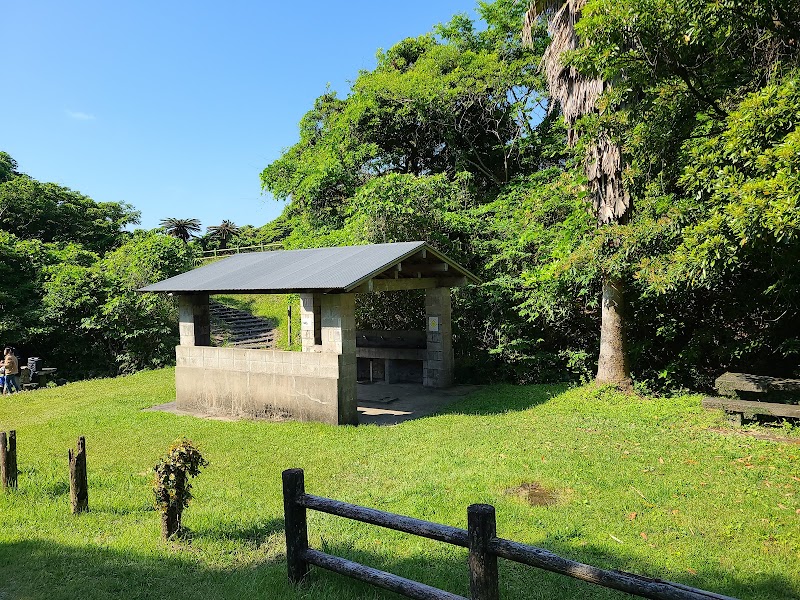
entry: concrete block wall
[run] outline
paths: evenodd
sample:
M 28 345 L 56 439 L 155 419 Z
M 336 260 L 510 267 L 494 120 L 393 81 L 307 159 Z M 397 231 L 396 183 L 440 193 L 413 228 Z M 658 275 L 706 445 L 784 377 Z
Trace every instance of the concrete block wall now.
M 357 423 L 356 401 L 342 403 L 343 392 L 350 384 L 350 362 L 348 357 L 332 353 L 311 353 L 217 347 L 177 346 L 176 351 L 176 387 L 178 407 L 214 414 L 260 418 L 279 416 L 337 424 Z M 355 380 L 353 379 L 353 396 L 355 391 Z
M 301 330 L 302 352 L 322 352 L 321 329 L 321 294 L 308 293 L 300 294 L 301 318 Z
M 338 354 L 340 369 L 338 383 L 339 411 L 340 422 L 347 423 L 358 423 L 357 402 L 357 371 L 355 317 L 355 294 L 331 294 L 321 296 L 320 301 L 322 354 Z
M 184 346 L 210 346 L 210 323 L 209 294 L 181 294 L 179 298 L 179 322 L 180 344 Z
M 449 387 L 453 381 L 453 375 L 454 359 L 452 341 L 452 310 L 450 288 L 434 288 L 426 290 L 425 298 L 427 343 L 426 356 L 423 365 L 423 385 L 430 387 Z M 431 330 L 431 317 L 438 319 L 438 330 Z

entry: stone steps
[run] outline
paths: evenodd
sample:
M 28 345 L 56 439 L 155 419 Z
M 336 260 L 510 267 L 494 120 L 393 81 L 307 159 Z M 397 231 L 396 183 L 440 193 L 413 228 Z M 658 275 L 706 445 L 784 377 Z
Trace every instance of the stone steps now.
M 274 347 L 275 334 L 273 325 L 269 320 L 257 317 L 245 311 L 225 306 L 211 300 L 209 307 L 212 324 L 212 339 L 215 345 L 224 345 L 236 347 L 256 349 L 270 348 Z

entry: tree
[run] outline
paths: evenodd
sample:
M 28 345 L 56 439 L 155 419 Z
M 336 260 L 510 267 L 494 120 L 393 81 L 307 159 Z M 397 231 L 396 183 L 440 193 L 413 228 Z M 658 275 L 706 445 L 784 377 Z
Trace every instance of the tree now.
M 16 162 L 5 153 L 0 153 L 0 229 L 13 234 L 19 239 L 61 243 L 78 243 L 88 250 L 101 254 L 113 249 L 123 242 L 128 234 L 124 229 L 127 225 L 139 223 L 139 213 L 129 204 L 118 202 L 98 202 L 78 192 L 57 184 L 40 182 L 17 171 Z
M 161 220 L 160 224 L 167 234 L 182 240 L 184 243 L 188 243 L 189 239 L 202 229 L 199 219 L 166 218 Z
M 220 225 L 208 227 L 208 233 L 219 241 L 219 245 L 220 249 L 226 249 L 228 241 L 231 237 L 236 236 L 241 229 L 229 220 L 223 220 Z
M 390 174 L 428 175 L 445 174 L 452 179 L 460 173 L 469 173 L 472 187 L 489 198 L 511 179 L 525 172 L 559 160 L 550 154 L 546 143 L 553 120 L 546 116 L 540 128 L 531 123 L 540 120 L 541 82 L 535 68 L 534 51 L 523 46 L 518 34 L 525 8 L 513 0 L 500 0 L 493 3 L 481 3 L 478 7 L 489 27 L 477 32 L 469 19 L 461 15 L 436 29 L 435 33 L 406 39 L 379 53 L 376 69 L 361 72 L 344 100 L 331 90 L 318 98 L 313 108 L 300 121 L 300 140 L 261 172 L 262 186 L 279 199 L 290 198 L 318 224 L 341 228 L 349 208 L 349 200 L 369 181 Z
M 625 219 L 587 231 L 566 247 L 541 245 L 531 257 L 526 277 L 541 293 L 528 300 L 538 315 L 567 304 L 569 295 L 590 293 L 594 280 L 607 272 L 622 274 L 631 303 L 628 326 L 630 357 L 639 381 L 666 388 L 689 385 L 707 389 L 722 370 L 743 370 L 789 376 L 796 369 L 800 340 L 797 297 L 797 220 L 796 135 L 800 101 L 795 92 L 798 75 L 798 15 L 787 0 L 751 3 L 644 0 L 588 0 L 574 28 L 578 46 L 562 57 L 564 66 L 606 81 L 625 83 L 606 88 L 598 100 L 598 112 L 577 120 L 578 148 L 599 131 L 610 131 L 622 145 L 629 165 L 625 172 L 626 191 L 637 200 Z M 558 227 L 569 225 L 563 214 Z
M 581 73 L 573 66 L 563 62 L 564 55 L 579 48 L 579 40 L 575 28 L 587 0 L 536 0 L 531 6 L 526 19 L 526 38 L 531 41 L 531 31 L 539 17 L 547 15 L 551 42 L 543 56 L 543 65 L 551 98 L 558 103 L 567 125 L 569 143 L 574 146 L 579 142 L 576 125 L 579 119 L 597 112 L 599 99 L 609 85 L 602 78 Z M 598 128 L 593 137 L 582 140 L 585 154 L 585 169 L 592 206 L 598 225 L 623 222 L 628 218 L 631 207 L 630 197 L 622 182 L 623 159 L 621 146 L 612 139 L 608 131 Z M 631 382 L 625 335 L 625 283 L 620 274 L 608 271 L 603 274 L 602 287 L 602 308 L 600 350 L 596 380 L 600 383 L 612 383 L 629 387 Z

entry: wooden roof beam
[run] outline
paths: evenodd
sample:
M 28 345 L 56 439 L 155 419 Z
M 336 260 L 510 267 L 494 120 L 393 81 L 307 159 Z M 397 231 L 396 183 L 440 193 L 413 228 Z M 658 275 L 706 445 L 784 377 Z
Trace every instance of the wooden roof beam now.
M 458 277 L 439 277 L 388 279 L 373 279 L 364 284 L 350 290 L 350 292 L 359 293 L 382 292 L 421 289 L 429 289 L 441 287 L 446 287 L 450 288 L 465 285 L 467 281 L 466 277 L 460 276 Z

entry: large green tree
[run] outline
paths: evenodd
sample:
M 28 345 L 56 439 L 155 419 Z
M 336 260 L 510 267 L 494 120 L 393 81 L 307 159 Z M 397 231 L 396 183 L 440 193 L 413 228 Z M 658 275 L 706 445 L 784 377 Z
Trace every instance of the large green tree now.
M 594 139 L 598 131 L 611 131 L 620 142 L 629 165 L 623 177 L 636 209 L 625 222 L 585 232 L 568 251 L 558 247 L 539 255 L 531 268 L 537 286 L 557 293 L 531 302 L 542 315 L 561 293 L 586 293 L 603 273 L 617 272 L 630 281 L 632 357 L 638 378 L 707 386 L 721 370 L 731 369 L 789 374 L 797 361 L 796 262 L 797 185 L 796 140 L 800 104 L 796 94 L 798 13 L 785 1 L 749 4 L 626 0 L 618 3 L 588 0 L 575 24 L 575 49 L 562 55 L 562 65 L 588 77 L 621 82 L 596 99 L 597 112 L 576 121 L 577 141 Z
M 339 228 L 345 220 L 350 200 L 367 181 L 390 174 L 426 175 L 445 174 L 452 179 L 460 173 L 469 173 L 472 187 L 481 195 L 491 195 L 514 177 L 554 159 L 541 139 L 547 136 L 549 121 L 537 128 L 532 124 L 541 118 L 541 82 L 535 68 L 534 51 L 522 46 L 518 33 L 525 8 L 512 0 L 503 0 L 478 5 L 488 27 L 477 32 L 470 20 L 460 16 L 437 28 L 436 33 L 407 39 L 378 54 L 376 69 L 360 73 L 346 99 L 331 91 L 321 95 L 300 123 L 300 140 L 261 172 L 263 187 L 279 199 L 289 198 L 321 223 Z
M 0 229 L 23 239 L 62 243 L 78 243 L 87 249 L 101 254 L 119 245 L 127 235 L 125 227 L 139 222 L 139 213 L 128 204 L 120 202 L 97 202 L 82 194 L 53 183 L 43 183 L 16 171 L 16 163 L 6 154 L 7 160 L 0 156 Z
M 180 241 L 158 232 L 127 232 L 124 227 L 138 221 L 138 213 L 126 204 L 97 202 L 82 194 L 51 183 L 43 183 L 19 172 L 16 162 L 7 153 L 0 153 L 0 334 L 4 344 L 16 345 L 23 354 L 43 356 L 48 366 L 57 366 L 68 379 L 119 373 L 167 364 L 174 358 L 173 349 L 177 339 L 176 309 L 172 299 L 136 293 L 140 287 L 191 268 L 194 260 L 193 249 Z

